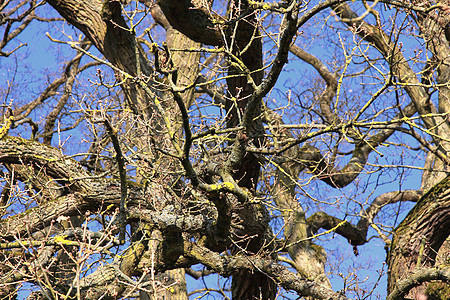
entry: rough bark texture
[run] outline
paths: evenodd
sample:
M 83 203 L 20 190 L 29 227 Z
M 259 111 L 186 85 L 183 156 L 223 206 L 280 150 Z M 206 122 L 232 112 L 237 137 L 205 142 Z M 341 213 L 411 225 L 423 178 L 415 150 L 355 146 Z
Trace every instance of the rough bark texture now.
M 246 0 L 235 4 L 230 13 L 233 24 L 228 29 L 227 43 L 232 46 L 229 50 L 236 58 L 229 57 L 227 84 L 230 99 L 226 101 L 225 106 L 227 113 L 227 127 L 232 128 L 241 124 L 249 100 L 254 92 L 250 77 L 256 85 L 260 85 L 263 78 L 263 69 L 262 43 L 255 15 L 253 14 L 240 20 L 241 14 L 250 8 Z M 232 286 L 232 293 L 233 299 L 275 299 L 277 288 L 275 282 L 265 274 L 260 272 L 250 273 L 246 270 L 241 270 L 233 277 Z M 259 179 L 260 163 L 253 153 L 245 153 L 240 165 L 233 171 L 233 176 L 240 186 L 244 187 L 254 192 Z M 252 141 L 258 148 L 261 144 L 263 131 L 260 102 L 253 113 L 252 123 L 244 133 L 238 133 L 238 143 L 246 144 Z M 259 253 L 266 242 L 264 232 L 254 232 L 246 230 L 248 236 L 257 235 L 246 242 L 245 249 L 251 253 Z M 242 214 L 247 214 L 246 210 L 241 210 Z M 248 70 L 242 70 L 244 65 Z
M 223 40 L 218 28 L 211 18 L 209 13 L 195 7 L 190 0 L 178 0 L 174 1 L 170 0 L 160 0 L 156 1 L 163 11 L 171 26 L 178 30 L 195 41 L 204 44 L 217 46 L 223 44 Z
M 141 73 L 147 76 L 151 75 L 152 69 L 141 47 L 137 44 L 136 40 L 124 20 L 121 13 L 121 4 L 116 1 L 69 1 L 54 0 L 56 1 L 48 1 L 67 21 L 75 26 L 86 35 L 93 44 L 106 58 L 110 62 L 116 67 L 134 77 L 138 75 L 138 64 Z M 137 83 L 127 80 L 121 85 L 127 98 L 128 104 L 131 108 L 148 118 L 154 113 L 148 98 L 153 96 L 147 94 Z M 123 79 L 127 76 L 118 73 L 119 79 Z M 138 55 L 136 55 L 136 47 L 138 50 Z
M 194 40 L 210 45 L 228 45 L 231 49 L 227 49 L 233 56 L 228 58 L 229 62 L 227 82 L 229 97 L 225 104 L 227 115 L 227 127 L 232 128 L 240 124 L 248 101 L 254 91 L 249 79 L 249 75 L 257 86 L 261 84 L 263 75 L 262 66 L 262 44 L 257 25 L 255 15 L 251 14 L 241 19 L 241 13 L 249 9 L 248 1 L 239 2 L 231 11 L 231 24 L 226 30 L 227 40 L 222 42 L 218 30 L 214 30 L 209 16 L 204 12 L 193 7 L 190 1 L 158 1 L 161 7 L 171 25 Z M 276 287 L 272 280 L 262 273 L 250 274 L 245 269 L 233 277 L 233 297 L 237 299 L 249 299 L 255 298 L 271 299 L 275 297 Z M 255 155 L 249 153 L 245 153 L 238 166 L 234 166 L 233 176 L 239 185 L 254 192 L 259 176 L 259 163 Z M 259 104 L 253 114 L 255 118 L 250 130 L 242 134 L 238 133 L 239 143 L 245 144 L 252 142 L 259 146 L 262 138 L 257 136 L 263 133 L 261 116 L 259 117 L 261 110 Z M 252 239 L 245 248 L 252 253 L 257 253 L 264 244 L 264 232 L 253 232 L 247 230 L 247 236 L 258 235 Z M 243 66 L 248 69 L 243 71 Z M 247 214 L 242 209 L 242 213 Z
M 388 291 L 393 291 L 396 286 L 398 281 L 407 277 L 417 268 L 434 266 L 436 255 L 443 244 L 450 234 L 450 193 L 450 177 L 447 177 L 430 189 L 419 201 L 397 228 L 393 238 L 388 257 L 389 270 L 388 287 Z M 416 290 L 412 296 L 414 297 L 420 294 L 424 294 L 423 290 Z M 421 265 L 416 265 L 418 261 Z
M 180 87 L 184 88 L 194 83 L 198 75 L 198 69 L 200 57 L 200 52 L 190 51 L 185 51 L 200 48 L 200 44 L 193 41 L 175 29 L 171 27 L 166 29 L 166 40 L 170 55 L 173 65 L 177 67 L 175 84 Z M 162 282 L 170 288 L 162 288 L 150 295 L 149 299 L 155 299 L 153 300 L 163 299 L 186 300 L 188 299 L 185 275 L 184 268 L 169 270 L 159 274 L 155 278 L 160 282 Z M 192 87 L 182 93 L 183 101 L 184 105 L 189 108 L 193 100 L 194 88 Z M 181 128 L 181 114 L 171 113 L 171 121 L 177 128 Z M 167 110 L 174 112 L 179 111 L 174 100 L 168 106 Z M 160 241 L 156 241 L 154 246 L 156 248 Z M 166 98 L 171 98 L 169 94 Z

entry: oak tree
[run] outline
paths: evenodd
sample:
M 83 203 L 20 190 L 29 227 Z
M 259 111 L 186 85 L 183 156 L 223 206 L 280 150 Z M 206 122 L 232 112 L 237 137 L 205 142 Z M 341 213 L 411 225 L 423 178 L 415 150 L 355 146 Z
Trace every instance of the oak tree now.
M 182 299 L 208 297 L 242 299 L 281 299 L 295 296 L 311 299 L 385 298 L 445 299 L 449 297 L 450 168 L 450 2 L 382 0 L 267 1 L 157 0 L 124 1 L 112 0 L 1 1 L 0 24 L 4 33 L 0 45 L 1 82 L 0 87 L 0 295 L 2 299 Z M 385 264 L 370 262 L 371 249 L 386 250 Z M 186 278 L 204 279 L 201 288 Z M 387 281 L 387 293 L 378 287 Z

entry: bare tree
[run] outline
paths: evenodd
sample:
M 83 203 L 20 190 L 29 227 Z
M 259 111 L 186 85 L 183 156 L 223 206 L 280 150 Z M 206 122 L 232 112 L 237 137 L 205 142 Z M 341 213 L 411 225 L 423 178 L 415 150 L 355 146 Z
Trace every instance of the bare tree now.
M 312 299 L 376 298 L 386 296 L 390 299 L 447 299 L 449 294 L 450 162 L 450 7 L 448 2 L 383 0 L 379 1 L 214 1 L 200 0 L 82 1 L 78 0 L 10 1 L 0 3 L 0 24 L 3 30 L 0 51 L 3 80 L 0 84 L 0 249 L 0 296 L 4 299 L 24 298 L 35 299 L 185 299 L 207 296 L 238 299 L 271 299 L 296 296 Z M 371 266 L 365 251 L 378 246 L 387 250 L 386 265 Z M 39 72 L 33 65 L 52 56 L 33 50 L 45 43 L 58 58 Z M 186 275 L 196 279 L 218 277 L 215 285 L 204 279 L 203 289 L 189 286 Z M 383 282 L 387 282 L 387 292 L 379 292 Z

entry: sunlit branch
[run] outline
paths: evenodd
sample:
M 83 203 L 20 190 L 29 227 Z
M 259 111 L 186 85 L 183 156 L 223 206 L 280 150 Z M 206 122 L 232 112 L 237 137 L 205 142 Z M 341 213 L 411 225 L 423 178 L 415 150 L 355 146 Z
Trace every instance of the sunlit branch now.
M 119 239 L 123 244 L 125 241 L 126 219 L 127 218 L 126 214 L 128 190 L 127 185 L 127 173 L 125 167 L 125 160 L 120 144 L 117 134 L 117 129 L 114 129 L 107 116 L 103 116 L 103 120 L 97 120 L 103 123 L 107 130 L 116 153 L 115 157 L 118 166 L 120 181 L 121 199 L 119 205 L 119 216 L 120 230 Z
M 352 28 L 356 28 L 356 33 L 363 39 L 371 44 L 383 55 L 385 59 L 390 65 L 393 74 L 406 91 L 411 99 L 427 128 L 429 131 L 434 133 L 433 138 L 436 144 L 440 144 L 436 136 L 442 136 L 442 129 L 437 128 L 437 123 L 441 123 L 437 117 L 426 117 L 436 111 L 433 104 L 430 102 L 428 94 L 420 83 L 415 72 L 411 68 L 398 46 L 384 31 L 377 27 L 369 24 L 362 20 L 352 21 L 358 17 L 345 2 L 338 5 L 334 5 L 333 8 L 337 15 L 342 19 L 349 20 L 345 23 Z M 448 127 L 448 124 L 443 124 L 443 126 Z M 450 132 L 447 128 L 446 132 Z
M 222 275 L 227 277 L 232 275 L 240 269 L 246 269 L 250 271 L 262 271 L 273 279 L 284 288 L 295 291 L 301 296 L 311 296 L 317 299 L 348 299 L 348 298 L 310 280 L 305 279 L 296 274 L 291 272 L 285 267 L 268 258 L 264 258 L 260 256 L 242 256 L 238 255 L 230 256 L 223 256 L 188 241 L 185 245 L 185 255 L 197 260 Z
M 338 84 L 337 80 L 336 75 L 329 71 L 325 64 L 312 54 L 308 53 L 295 44 L 291 44 L 290 51 L 295 55 L 315 68 L 316 70 L 324 80 L 326 83 L 326 87 L 320 96 L 319 100 L 322 113 L 325 118 L 329 124 L 339 124 L 340 122 L 339 118 L 331 109 L 330 105 L 337 92 L 337 88 Z
M 420 268 L 416 269 L 414 273 L 407 276 L 407 278 L 398 281 L 394 289 L 387 298 L 389 300 L 399 300 L 404 299 L 405 295 L 413 288 L 418 286 L 423 283 L 432 281 L 437 280 L 445 282 L 450 282 L 450 265 L 441 265 L 431 268 Z

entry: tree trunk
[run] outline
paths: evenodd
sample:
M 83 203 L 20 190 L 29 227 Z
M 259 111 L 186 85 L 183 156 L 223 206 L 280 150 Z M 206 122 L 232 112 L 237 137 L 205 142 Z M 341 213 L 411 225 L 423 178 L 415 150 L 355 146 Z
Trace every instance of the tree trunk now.
M 388 256 L 389 273 L 388 274 L 388 293 L 391 293 L 395 288 L 398 281 L 409 276 L 417 267 L 429 267 L 435 265 L 436 255 L 443 244 L 450 234 L 450 176 L 447 177 L 430 189 L 418 202 L 403 221 L 400 224 L 395 231 Z M 425 286 L 414 289 L 410 294 L 413 298 L 418 297 L 425 294 Z
M 124 30 L 127 26 L 122 16 L 121 3 L 112 1 L 94 1 L 89 3 L 81 1 L 61 1 L 55 0 L 49 2 L 65 19 L 80 29 L 107 59 L 116 67 L 134 77 L 139 77 L 138 71 L 147 76 L 152 75 L 152 70 L 146 56 L 130 31 Z M 167 36 L 168 47 L 171 52 L 171 58 L 177 69 L 176 84 L 181 87 L 187 86 L 195 81 L 197 75 L 200 56 L 200 52 L 178 51 L 171 51 L 175 49 L 180 50 L 184 49 L 199 48 L 201 44 L 191 40 L 173 28 L 169 28 Z M 150 95 L 134 81 L 124 80 L 122 86 L 128 106 L 136 113 L 157 124 L 161 121 L 157 118 L 152 118 L 154 111 Z M 168 299 L 187 299 L 186 283 L 183 269 L 168 271 L 158 277 L 169 280 L 172 284 L 169 289 L 157 294 L 156 298 L 164 297 Z M 169 118 L 175 126 L 181 121 L 181 115 L 176 113 L 179 111 L 169 92 L 163 94 Z M 189 107 L 192 102 L 194 89 L 190 88 L 182 94 L 185 105 Z M 83 11 L 83 14 L 75 14 L 74 11 Z M 149 296 L 141 293 L 142 299 Z M 139 140 L 132 142 L 139 145 Z M 146 85 L 151 89 L 152 83 Z M 119 80 L 122 75 L 118 72 Z
M 230 29 L 228 45 L 233 45 L 231 51 L 248 69 L 250 74 L 244 72 L 235 66 L 237 62 L 230 58 L 232 62 L 229 64 L 227 82 L 230 99 L 226 101 L 227 121 L 227 127 L 231 128 L 240 124 L 248 101 L 254 91 L 248 77 L 250 75 L 256 85 L 261 84 L 263 77 L 262 41 L 260 36 L 256 19 L 253 14 L 235 23 Z M 275 299 L 277 288 L 273 280 L 262 273 L 250 273 L 244 269 L 232 278 L 232 293 L 233 299 Z M 260 165 L 255 155 L 251 153 L 245 153 L 241 166 L 235 170 L 233 176 L 240 186 L 244 187 L 253 192 L 256 188 L 259 177 Z M 254 120 L 249 129 L 243 134 L 243 138 L 253 142 L 256 146 L 260 146 L 264 130 L 262 124 L 261 105 L 257 105 L 257 110 L 253 112 Z M 248 242 L 246 250 L 256 254 L 264 244 L 264 235 L 259 235 Z M 239 18 L 242 11 L 248 9 L 248 1 L 241 1 L 235 5 L 231 13 L 232 18 Z M 239 140 L 242 137 L 238 135 Z M 247 234 L 251 236 L 252 232 Z
M 172 62 L 177 68 L 176 85 L 182 87 L 186 87 L 193 83 L 197 77 L 199 68 L 200 52 L 188 51 L 183 51 L 183 49 L 196 49 L 200 48 L 201 44 L 193 41 L 166 23 L 166 32 L 166 40 Z M 185 269 L 179 269 L 169 270 L 154 276 L 156 280 L 168 288 L 160 288 L 149 296 L 141 291 L 140 295 L 141 300 L 149 299 L 156 300 L 164 299 L 183 300 L 187 300 L 188 298 L 185 275 Z M 194 88 L 191 88 L 182 93 L 183 101 L 188 109 L 194 98 Z M 178 128 L 181 121 L 181 114 L 172 114 L 170 116 L 173 124 Z M 174 100 L 167 104 L 169 107 L 168 111 L 175 112 L 179 111 Z M 156 249 L 158 243 L 158 239 L 151 242 Z M 167 93 L 167 99 L 171 99 L 170 93 Z M 175 181 L 171 186 L 176 186 Z M 181 137 L 181 131 L 178 131 L 178 132 Z M 163 18 L 162 14 L 160 17 Z

